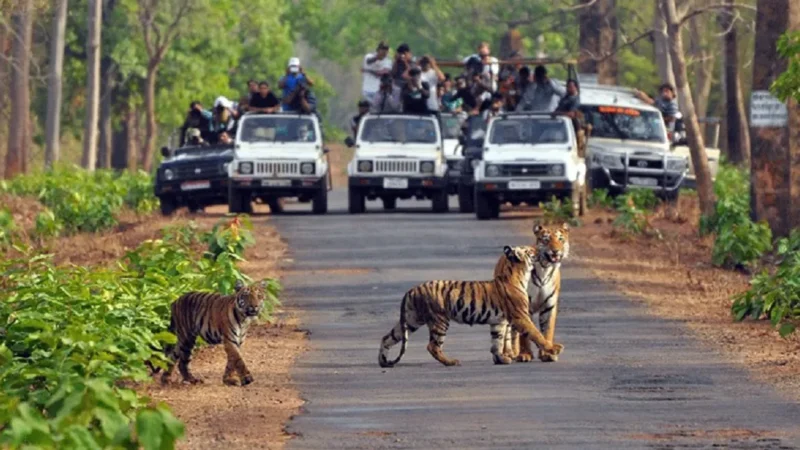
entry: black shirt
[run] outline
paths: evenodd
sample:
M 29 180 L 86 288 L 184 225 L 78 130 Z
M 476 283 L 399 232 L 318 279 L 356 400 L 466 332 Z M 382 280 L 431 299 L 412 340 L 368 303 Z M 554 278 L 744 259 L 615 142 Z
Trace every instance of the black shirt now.
M 281 103 L 276 96 L 270 91 L 265 97 L 258 93 L 251 96 L 249 103 L 249 108 L 272 108 L 277 106 Z
M 462 99 L 463 105 L 465 106 L 464 110 L 470 110 L 474 109 L 477 105 L 477 101 L 475 97 L 472 93 L 470 89 L 466 87 L 462 89 L 458 89 L 455 98 L 458 99 L 458 98 Z
M 430 112 L 427 106 L 427 101 L 428 97 L 431 93 L 428 83 L 423 81 L 421 89 L 412 89 L 408 84 L 403 90 L 402 99 L 403 97 L 403 108 L 405 113 L 420 114 L 425 114 Z M 428 95 L 425 95 L 426 91 Z

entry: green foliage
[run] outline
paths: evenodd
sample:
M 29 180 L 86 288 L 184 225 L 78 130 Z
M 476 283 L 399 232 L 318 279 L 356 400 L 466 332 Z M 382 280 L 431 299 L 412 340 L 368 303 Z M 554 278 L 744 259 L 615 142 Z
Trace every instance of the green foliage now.
M 0 209 L 0 250 L 8 247 L 12 244 L 16 230 L 16 226 L 12 214 L 7 208 Z
M 615 204 L 616 203 L 617 208 L 625 206 L 629 203 L 639 209 L 648 211 L 652 210 L 659 205 L 660 201 L 653 190 L 647 189 L 631 189 L 623 195 L 616 198 Z
M 715 265 L 723 267 L 749 266 L 757 261 L 772 248 L 772 235 L 768 224 L 761 222 L 753 222 L 750 216 L 750 184 L 748 171 L 724 163 L 719 169 L 715 182 L 715 192 L 717 199 L 714 216 L 701 219 L 700 230 L 703 234 L 713 233 L 716 235 L 712 253 L 712 261 Z
M 35 222 L 35 232 L 37 236 L 44 238 L 57 237 L 61 231 L 63 227 L 60 221 L 59 222 L 54 213 L 50 209 L 46 209 L 38 214 L 37 214 Z
M 783 238 L 778 241 L 777 248 L 777 255 L 781 260 L 774 272 L 765 271 L 754 277 L 749 290 L 735 297 L 732 307 L 732 313 L 738 322 L 748 317 L 756 319 L 766 316 L 774 326 L 778 327 L 781 336 L 786 336 L 794 332 L 800 318 L 800 257 L 800 230 L 794 229 L 788 238 Z
M 614 222 L 614 226 L 622 230 L 624 233 L 637 235 L 642 234 L 650 228 L 647 211 L 636 204 L 632 194 L 629 193 L 617 198 L 617 210 L 618 214 Z
M 144 172 L 130 173 L 118 173 L 103 170 L 90 172 L 77 168 L 63 168 L 36 174 L 21 175 L 0 186 L 0 190 L 20 196 L 34 196 L 49 209 L 50 213 L 41 217 L 41 223 L 37 217 L 37 229 L 51 235 L 62 228 L 69 233 L 80 232 L 95 232 L 111 228 L 117 224 L 117 216 L 124 206 L 140 213 L 148 213 L 158 207 L 158 202 L 152 191 L 152 181 L 150 176 Z
M 596 189 L 591 191 L 588 200 L 588 206 L 591 208 L 601 208 L 608 209 L 613 208 L 614 204 L 614 200 L 609 194 L 608 189 Z
M 0 445 L 15 449 L 35 444 L 39 448 L 132 448 L 161 449 L 174 448 L 174 442 L 183 435 L 183 425 L 163 406 L 152 406 L 149 400 L 127 387 L 130 383 L 149 380 L 146 362 L 163 368 L 165 361 L 161 345 L 175 342 L 175 336 L 165 331 L 170 315 L 169 305 L 184 292 L 202 290 L 225 290 L 237 278 L 246 278 L 234 264 L 223 264 L 219 261 L 240 261 L 240 256 L 221 251 L 216 260 L 198 257 L 193 226 L 165 231 L 163 239 L 145 241 L 114 268 L 57 267 L 46 254 L 0 261 L 0 324 L 0 386 Z M 279 284 L 270 279 L 267 308 L 275 307 Z M 219 236 L 225 249 L 236 246 Z
M 796 101 L 800 101 L 800 31 L 790 31 L 783 35 L 779 40 L 777 44 L 778 51 L 781 56 L 787 60 L 788 64 L 787 70 L 775 80 L 771 87 L 771 91 L 784 102 L 793 97 Z
M 557 223 L 562 223 L 566 222 L 573 226 L 578 226 L 579 222 L 577 218 L 573 217 L 573 205 L 569 199 L 562 200 L 552 196 L 551 200 L 545 203 L 540 202 L 539 207 L 544 212 L 543 217 L 543 221 L 550 224 Z

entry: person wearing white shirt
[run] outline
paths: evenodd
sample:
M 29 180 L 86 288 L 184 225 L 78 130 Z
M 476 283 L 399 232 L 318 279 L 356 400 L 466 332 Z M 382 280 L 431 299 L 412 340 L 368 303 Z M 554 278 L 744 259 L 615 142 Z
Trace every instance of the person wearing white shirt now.
M 380 89 L 380 78 L 385 74 L 390 73 L 393 65 L 393 60 L 388 56 L 389 47 L 386 43 L 382 41 L 378 45 L 375 53 L 368 53 L 364 58 L 362 68 L 363 77 L 362 92 L 362 97 L 368 101 L 372 102 L 372 98 Z
M 482 66 L 482 74 L 485 82 L 490 83 L 491 89 L 493 92 L 497 90 L 497 82 L 500 70 L 498 58 L 491 56 L 489 44 L 486 42 L 481 42 L 478 47 L 478 53 L 470 56 L 464 59 L 463 62 L 466 66 L 472 60 L 478 59 Z
M 445 80 L 445 75 L 439 68 L 434 58 L 426 55 L 420 59 L 421 78 L 423 82 L 427 82 L 432 92 L 427 101 L 427 107 L 432 112 L 437 112 L 440 110 L 439 99 L 435 93 L 438 85 Z

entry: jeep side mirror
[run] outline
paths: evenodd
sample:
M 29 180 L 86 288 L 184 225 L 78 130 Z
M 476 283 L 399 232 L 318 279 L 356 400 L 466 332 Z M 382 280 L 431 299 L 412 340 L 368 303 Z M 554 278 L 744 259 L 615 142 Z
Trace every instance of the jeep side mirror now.
M 355 142 L 353 138 L 348 136 L 344 141 L 345 145 L 350 148 L 354 147 L 355 146 Z
M 171 155 L 170 149 L 167 147 L 165 146 L 161 148 L 161 153 L 165 158 L 169 158 Z

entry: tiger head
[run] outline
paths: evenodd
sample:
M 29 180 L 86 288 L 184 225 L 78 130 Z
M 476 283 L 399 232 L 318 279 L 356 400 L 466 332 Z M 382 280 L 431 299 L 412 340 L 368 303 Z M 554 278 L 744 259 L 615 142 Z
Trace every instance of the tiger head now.
M 504 252 L 505 256 L 510 263 L 511 273 L 528 273 L 532 270 L 535 263 L 536 263 L 538 252 L 535 247 L 524 246 L 516 247 L 504 246 Z
M 540 261 L 543 265 L 558 264 L 569 256 L 569 226 L 566 222 L 559 226 L 547 227 L 537 223 L 533 228 L 533 232 L 536 239 L 536 246 L 541 256 Z
M 235 284 L 235 306 L 239 312 L 248 317 L 255 317 L 260 314 L 266 295 L 266 280 L 246 286 L 241 280 L 237 280 Z

